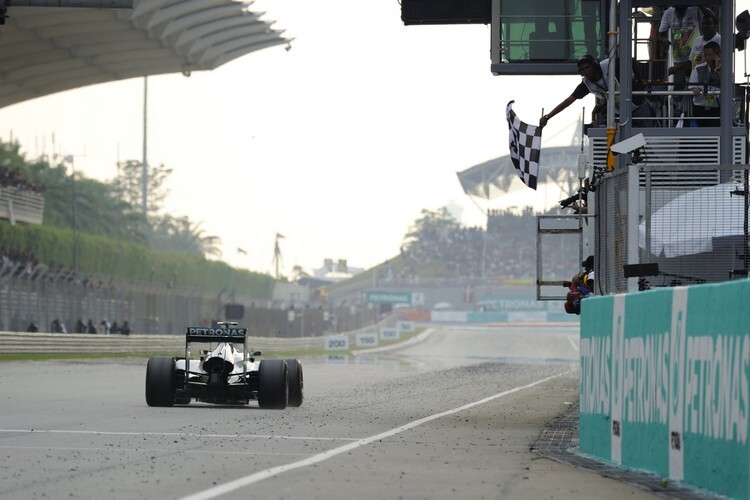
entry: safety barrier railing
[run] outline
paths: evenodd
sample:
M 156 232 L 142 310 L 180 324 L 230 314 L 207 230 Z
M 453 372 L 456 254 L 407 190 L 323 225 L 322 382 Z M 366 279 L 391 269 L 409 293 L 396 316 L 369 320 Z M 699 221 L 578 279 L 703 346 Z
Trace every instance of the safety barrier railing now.
M 136 355 L 160 353 L 177 355 L 185 349 L 185 334 L 163 335 L 128 335 L 25 333 L 24 332 L 0 332 L 0 353 L 5 354 L 36 353 L 75 354 L 101 354 Z M 325 336 L 308 336 L 293 338 L 261 337 L 252 337 L 248 339 L 249 346 L 255 350 L 274 352 L 319 351 L 325 349 Z M 371 331 L 376 332 L 380 328 L 394 323 L 395 319 L 391 317 L 373 325 L 338 334 L 348 338 L 350 347 L 356 345 L 356 336 L 361 333 Z

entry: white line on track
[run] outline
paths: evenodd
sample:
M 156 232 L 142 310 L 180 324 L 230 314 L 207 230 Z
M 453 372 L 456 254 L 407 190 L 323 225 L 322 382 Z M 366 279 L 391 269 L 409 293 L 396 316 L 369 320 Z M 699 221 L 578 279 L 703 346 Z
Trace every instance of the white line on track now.
M 569 342 L 573 348 L 576 352 L 579 352 L 579 346 L 574 342 L 572 337 L 568 336 L 567 338 Z
M 247 434 L 215 434 L 193 433 L 161 432 L 127 432 L 105 431 L 65 430 L 12 429 L 0 429 L 0 434 L 5 433 L 35 433 L 58 434 L 77 434 L 96 435 L 119 436 L 146 436 L 169 437 L 184 437 L 217 438 L 264 439 L 297 440 L 324 441 L 357 441 L 357 438 L 323 437 L 301 436 L 273 435 Z
M 37 446 L 8 446 L 0 445 L 0 450 L 31 451 L 75 451 L 86 452 L 91 451 L 115 453 L 130 452 L 141 453 L 145 452 L 154 453 L 174 453 L 174 449 L 145 448 L 81 447 Z M 287 453 L 257 452 L 251 451 L 243 452 L 216 450 L 183 450 L 178 453 L 184 454 L 215 455 L 263 456 L 310 456 L 310 453 Z
M 367 445 L 373 442 L 387 438 L 440 418 L 451 415 L 517 392 L 542 384 L 570 373 L 572 369 L 564 372 L 535 381 L 456 408 L 422 418 L 373 436 L 361 439 L 318 454 L 303 460 L 266 469 L 229 482 L 182 498 L 181 500 L 209 500 L 259 482 L 265 479 L 293 470 L 319 463 L 336 456 Z

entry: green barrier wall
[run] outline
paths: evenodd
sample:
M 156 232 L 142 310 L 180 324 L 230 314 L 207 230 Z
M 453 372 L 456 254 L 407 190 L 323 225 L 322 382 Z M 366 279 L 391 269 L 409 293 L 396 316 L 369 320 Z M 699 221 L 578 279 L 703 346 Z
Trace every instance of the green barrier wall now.
M 581 319 L 580 452 L 629 468 L 642 470 L 735 498 L 749 498 L 750 450 L 748 446 L 750 387 L 750 279 L 719 284 L 664 289 L 612 296 L 593 297 L 583 301 Z

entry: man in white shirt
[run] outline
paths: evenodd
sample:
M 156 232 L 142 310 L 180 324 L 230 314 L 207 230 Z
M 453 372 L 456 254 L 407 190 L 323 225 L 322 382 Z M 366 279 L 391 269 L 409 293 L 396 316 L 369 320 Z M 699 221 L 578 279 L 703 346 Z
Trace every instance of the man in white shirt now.
M 701 27 L 702 35 L 697 37 L 690 53 L 691 70 L 700 64 L 704 63 L 703 56 L 703 49 L 706 43 L 711 42 L 715 42 L 721 46 L 721 35 L 717 33 L 718 27 L 718 22 L 716 18 L 713 14 L 705 14 L 701 22 Z
M 692 71 L 688 88 L 693 92 L 693 115 L 696 119 L 696 124 L 700 127 L 720 127 L 720 121 L 719 93 L 720 87 L 721 52 L 720 46 L 715 42 L 707 42 L 703 48 L 704 63 L 700 64 Z
M 671 7 L 664 12 L 659 29 L 659 36 L 665 45 L 671 46 L 672 60 L 673 65 L 668 68 L 668 75 L 673 75 L 675 83 L 686 83 L 691 69 L 690 54 L 693 44 L 698 37 L 703 14 L 699 8 L 695 6 L 680 5 Z

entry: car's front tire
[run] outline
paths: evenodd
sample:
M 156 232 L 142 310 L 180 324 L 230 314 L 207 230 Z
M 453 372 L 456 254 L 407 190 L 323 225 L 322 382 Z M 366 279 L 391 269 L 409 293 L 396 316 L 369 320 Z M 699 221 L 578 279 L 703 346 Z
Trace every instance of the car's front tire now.
M 297 359 L 287 359 L 286 361 L 288 368 L 288 406 L 295 407 L 299 407 L 302 405 L 304 397 L 303 386 L 303 372 L 302 363 Z
M 289 392 L 288 375 L 287 376 L 288 369 L 286 361 L 282 360 L 261 360 L 258 372 L 258 403 L 260 408 L 269 409 L 285 409 L 288 403 Z
M 151 357 L 147 364 L 145 389 L 146 401 L 149 406 L 156 407 L 169 407 L 174 405 L 176 386 L 176 363 L 174 358 L 166 357 Z

